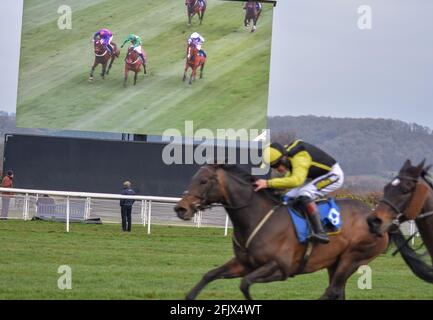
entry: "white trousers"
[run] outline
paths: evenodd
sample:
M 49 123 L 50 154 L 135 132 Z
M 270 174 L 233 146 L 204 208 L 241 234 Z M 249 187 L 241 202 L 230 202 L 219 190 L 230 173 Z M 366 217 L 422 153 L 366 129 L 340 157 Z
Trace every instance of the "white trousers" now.
M 308 182 L 302 186 L 291 190 L 286 194 L 287 197 L 292 198 L 297 198 L 302 196 L 310 198 L 311 200 L 315 200 L 324 197 L 330 193 L 337 190 L 343 185 L 344 181 L 344 174 L 339 164 L 337 162 L 332 168 L 330 172 L 313 180 Z

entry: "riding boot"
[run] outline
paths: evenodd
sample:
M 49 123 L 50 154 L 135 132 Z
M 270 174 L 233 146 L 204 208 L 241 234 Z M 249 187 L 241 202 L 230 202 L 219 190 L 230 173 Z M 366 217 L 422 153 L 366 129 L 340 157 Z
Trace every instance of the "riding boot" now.
M 305 210 L 308 218 L 310 222 L 312 230 L 311 239 L 320 243 L 325 244 L 329 243 L 329 239 L 325 231 L 324 230 L 320 220 L 320 215 L 317 206 L 315 202 L 310 200 L 309 202 L 304 203 Z

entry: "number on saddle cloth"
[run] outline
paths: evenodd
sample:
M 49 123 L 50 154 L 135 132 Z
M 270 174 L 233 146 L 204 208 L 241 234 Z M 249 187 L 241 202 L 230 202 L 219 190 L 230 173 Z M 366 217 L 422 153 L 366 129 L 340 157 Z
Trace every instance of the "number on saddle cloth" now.
M 317 206 L 319 210 L 322 225 L 324 226 L 324 230 L 328 233 L 337 233 L 341 230 L 342 226 L 342 222 L 340 210 L 332 197 L 328 199 L 317 201 Z M 298 209 L 289 204 L 288 209 L 289 214 L 295 227 L 298 239 L 302 243 L 306 243 L 311 232 L 309 223 L 307 222 L 304 214 L 300 213 Z

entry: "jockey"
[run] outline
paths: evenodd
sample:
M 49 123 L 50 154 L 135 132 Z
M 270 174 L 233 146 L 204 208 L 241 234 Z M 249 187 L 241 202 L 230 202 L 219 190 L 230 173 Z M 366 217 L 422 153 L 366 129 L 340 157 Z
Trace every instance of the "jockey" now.
M 201 49 L 203 44 L 205 40 L 199 33 L 195 32 L 193 33 L 192 33 L 187 42 L 189 47 L 192 44 L 194 44 L 199 51 L 199 54 L 202 54 L 205 58 L 206 56 L 205 52 Z
M 103 28 L 95 33 L 93 37 L 93 41 L 95 41 L 99 38 L 102 42 L 104 46 L 108 49 L 111 54 L 114 52 L 112 51 L 114 51 L 112 46 L 111 43 L 113 39 L 113 33 L 109 30 L 105 28 Z
M 300 140 L 296 140 L 285 146 L 277 143 L 273 143 L 263 150 L 263 165 L 269 165 L 278 172 L 285 174 L 283 177 L 268 180 L 260 179 L 255 182 L 256 187 L 255 191 L 266 188 L 277 189 L 291 189 L 286 194 L 286 198 L 299 199 L 308 218 L 311 223 L 312 229 L 312 239 L 322 243 L 328 243 L 329 239 L 322 226 L 320 220 L 320 215 L 315 200 L 319 199 L 340 188 L 343 184 L 344 178 L 344 174 L 338 162 L 332 157 L 317 147 Z
M 121 46 L 122 49 L 127 42 L 131 42 L 131 46 L 135 52 L 136 52 L 139 54 L 141 61 L 142 59 L 143 66 L 145 63 L 145 58 L 142 49 L 142 41 L 140 37 L 134 34 L 130 34 L 125 40 Z

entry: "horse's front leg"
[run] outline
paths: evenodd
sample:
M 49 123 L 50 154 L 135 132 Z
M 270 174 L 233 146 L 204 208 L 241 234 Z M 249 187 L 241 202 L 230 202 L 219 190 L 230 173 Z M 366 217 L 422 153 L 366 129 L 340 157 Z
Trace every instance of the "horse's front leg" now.
M 94 79 L 94 77 L 93 77 L 95 69 L 98 63 L 95 61 L 91 69 L 90 75 L 89 77 L 89 81 L 93 81 Z
M 222 266 L 221 266 L 206 273 L 198 284 L 187 294 L 186 299 L 191 300 L 195 299 L 200 292 L 206 285 L 212 281 L 219 279 L 228 279 L 240 277 L 244 276 L 247 272 L 244 266 L 240 263 L 238 259 L 234 258 Z
M 192 67 L 192 71 L 190 76 L 189 85 L 192 85 L 193 78 L 195 80 L 196 71 L 196 67 Z
M 249 292 L 250 286 L 254 283 L 263 283 L 275 281 L 281 281 L 287 279 L 287 275 L 283 272 L 279 266 L 276 261 L 272 261 L 255 270 L 244 277 L 241 282 L 240 289 L 247 300 L 253 300 Z
M 106 74 L 108 75 L 110 70 L 111 70 L 113 63 L 115 59 L 114 53 L 111 59 L 110 63 L 108 67 L 107 72 Z
M 125 88 L 127 83 L 128 77 L 128 70 L 127 66 L 125 66 L 124 73 L 124 80 L 123 85 Z
M 204 19 L 205 10 L 202 10 L 200 14 L 199 12 L 200 24 L 201 25 L 202 25 L 203 17 Z
M 192 22 L 192 15 L 188 10 L 188 26 L 191 26 Z
M 105 76 L 107 67 L 107 63 L 106 62 L 102 64 L 102 71 L 101 75 L 102 79 L 105 79 Z
M 134 86 L 135 86 L 137 81 L 138 71 L 135 71 L 134 80 Z
M 204 78 L 203 77 L 203 71 L 205 64 L 204 62 L 201 66 L 200 71 L 200 79 Z
M 184 71 L 183 79 L 183 83 L 186 79 L 186 75 L 188 68 L 189 68 L 188 63 L 186 63 Z
M 144 74 L 147 74 L 146 64 L 143 65 L 144 70 Z

